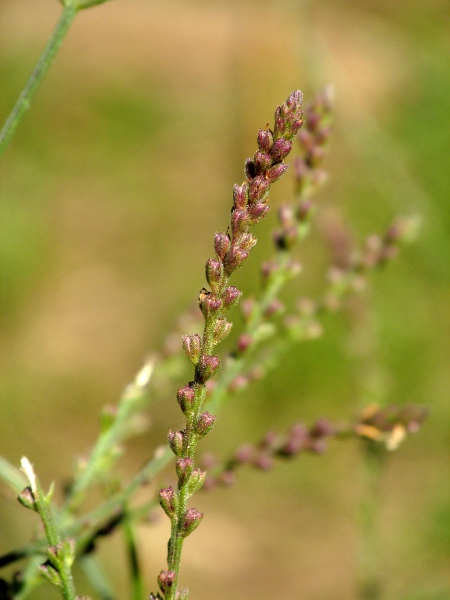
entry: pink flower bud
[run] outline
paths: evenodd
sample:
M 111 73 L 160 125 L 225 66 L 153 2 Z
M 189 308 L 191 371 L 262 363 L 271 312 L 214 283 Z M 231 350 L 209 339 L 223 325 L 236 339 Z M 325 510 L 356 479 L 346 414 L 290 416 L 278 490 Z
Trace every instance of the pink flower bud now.
M 207 282 L 210 285 L 213 292 L 216 292 L 222 280 L 223 276 L 223 264 L 221 260 L 209 259 L 206 264 L 205 269 Z
M 181 456 L 183 449 L 183 433 L 180 431 L 175 431 L 170 430 L 168 434 L 168 443 L 173 453 L 177 456 Z
M 235 209 L 243 209 L 246 207 L 248 200 L 248 185 L 249 184 L 245 183 L 241 186 L 235 184 L 233 190 L 233 201 Z
M 214 246 L 217 256 L 222 260 L 229 249 L 231 243 L 230 239 L 226 233 L 221 232 L 215 234 L 214 242 Z
M 194 408 L 195 396 L 195 389 L 188 384 L 178 389 L 177 394 L 177 399 L 180 406 L 184 414 L 190 414 Z
M 172 488 L 173 487 L 168 488 L 159 490 L 159 498 L 160 504 L 165 512 L 170 519 L 175 515 L 177 503 L 177 498 L 176 494 Z
M 191 362 L 195 365 L 197 364 L 200 355 L 201 347 L 201 337 L 197 334 L 189 336 L 182 336 L 182 345 L 183 349 L 186 353 Z
M 195 426 L 195 432 L 199 437 L 203 437 L 209 433 L 213 427 L 215 422 L 216 416 L 213 415 L 206 411 L 200 415 L 197 422 Z
M 203 518 L 203 514 L 198 511 L 194 508 L 189 508 L 185 513 L 183 518 L 182 529 L 182 533 L 183 537 L 186 537 L 192 533 L 198 526 Z
M 266 178 L 270 183 L 274 183 L 276 181 L 287 171 L 288 167 L 288 165 L 282 163 L 278 163 L 267 170 L 265 174 Z
M 259 150 L 262 152 L 268 153 L 273 142 L 273 132 L 269 129 L 263 130 L 265 129 L 260 129 L 257 138 L 257 142 Z
M 233 286 L 229 286 L 231 287 L 226 288 L 224 292 L 222 297 L 224 308 L 228 310 L 237 305 L 243 293 Z
M 220 366 L 220 361 L 219 357 L 205 354 L 203 354 L 200 358 L 196 368 L 196 373 L 201 383 L 205 383 L 209 379 L 215 375 L 218 370 Z
M 170 590 L 176 578 L 176 573 L 173 571 L 161 571 L 157 579 L 159 587 L 164 594 L 167 594 Z
M 176 462 L 176 472 L 179 478 L 180 485 L 189 479 L 193 471 L 194 463 L 193 459 L 189 457 L 179 458 Z
M 292 142 L 287 140 L 283 138 L 280 138 L 275 141 L 270 150 L 270 154 L 274 162 L 278 162 L 281 161 L 288 156 L 292 148 Z

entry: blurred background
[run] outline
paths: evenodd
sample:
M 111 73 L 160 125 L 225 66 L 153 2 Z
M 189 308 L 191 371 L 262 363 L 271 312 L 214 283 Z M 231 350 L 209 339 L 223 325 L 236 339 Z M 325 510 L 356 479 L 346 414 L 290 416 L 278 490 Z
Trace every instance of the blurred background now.
M 298 345 L 275 372 L 228 405 L 202 447 L 225 457 L 244 441 L 257 441 L 267 429 L 285 430 L 296 419 L 310 423 L 321 415 L 344 421 L 370 402 L 426 405 L 432 413 L 422 429 L 391 455 L 383 475 L 380 514 L 380 560 L 386 600 L 446 600 L 450 599 L 449 362 L 450 356 L 448 158 L 450 91 L 448 65 L 450 4 L 444 0 L 315 0 L 229 0 L 225 1 L 115 0 L 80 14 L 1 164 L 1 371 L 0 452 L 16 466 L 24 453 L 33 462 L 45 486 L 56 479 L 58 497 L 73 468 L 74 457 L 88 450 L 96 437 L 101 407 L 115 403 L 150 351 L 160 348 L 204 283 L 204 262 L 212 253 L 213 234 L 228 223 L 232 184 L 242 181 L 244 159 L 255 151 L 257 130 L 272 121 L 274 108 L 294 89 L 301 88 L 307 101 L 328 82 L 334 84 L 336 100 L 334 136 L 327 165 L 331 179 L 318 198 L 319 209 L 310 238 L 298 250 L 305 274 L 288 290 L 286 299 L 321 293 L 330 261 L 329 232 L 343 227 L 358 245 L 372 232 L 383 232 L 397 214 L 421 217 L 421 236 L 388 267 L 370 277 L 370 286 L 341 312 L 325 317 L 322 338 Z M 302 456 L 268 473 L 241 471 L 236 486 L 197 496 L 195 506 L 206 514 L 203 524 L 185 546 L 182 579 L 195 599 L 302 598 L 309 600 L 357 600 L 358 569 L 358 513 L 363 492 L 361 450 L 357 442 L 334 442 L 324 456 Z M 0 0 L 1 78 L 0 116 L 3 123 L 58 19 L 61 6 L 54 0 Z M 119 468 L 127 479 L 182 420 L 173 391 L 186 380 L 184 374 L 167 393 L 162 393 L 150 404 L 151 430 L 131 443 Z M 0 494 L 0 554 L 29 542 L 36 517 L 20 508 L 4 485 Z M 139 529 L 139 543 L 149 592 L 165 560 L 168 518 Z M 276 224 L 274 211 L 257 230 L 258 247 L 235 281 L 249 296 L 258 289 L 258 263 L 271 255 L 270 229 Z M 119 598 L 131 597 L 119 532 L 99 548 Z M 293 186 L 289 173 L 272 191 L 272 205 L 291 199 Z M 33 593 L 36 600 L 60 597 L 47 585 Z M 78 593 L 90 593 L 81 575 Z

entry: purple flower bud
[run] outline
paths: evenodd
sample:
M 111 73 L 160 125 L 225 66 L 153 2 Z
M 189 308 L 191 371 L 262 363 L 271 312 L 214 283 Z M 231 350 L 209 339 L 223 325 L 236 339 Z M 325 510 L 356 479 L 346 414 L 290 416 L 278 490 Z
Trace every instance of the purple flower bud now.
M 206 476 L 206 472 L 201 470 L 197 468 L 192 473 L 188 485 L 188 496 L 192 495 L 198 491 L 202 486 L 205 480 Z
M 251 224 L 255 224 L 263 219 L 267 214 L 270 209 L 269 205 L 262 202 L 258 202 L 251 205 L 248 210 L 248 214 Z
M 292 142 L 284 139 L 285 138 L 278 138 L 274 143 L 271 148 L 270 153 L 274 162 L 278 162 L 281 161 L 288 156 L 292 148 Z
M 240 335 L 240 336 L 237 343 L 237 352 L 242 353 L 246 351 L 253 341 L 252 337 L 246 333 L 244 333 Z
M 240 233 L 245 231 L 248 227 L 248 214 L 246 209 L 237 209 L 232 212 L 231 219 L 231 227 L 232 231 L 235 236 Z
M 185 513 L 183 518 L 182 527 L 182 533 L 183 537 L 186 537 L 192 533 L 198 526 L 203 518 L 203 514 L 198 511 L 194 508 L 189 508 Z
M 289 168 L 288 165 L 282 163 L 278 163 L 267 170 L 265 174 L 267 180 L 271 183 L 272 183 L 278 180 L 287 170 Z
M 250 185 L 249 198 L 249 204 L 253 204 L 259 200 L 263 200 L 266 196 L 269 190 L 270 186 L 270 182 L 262 176 L 259 175 L 253 179 Z
M 202 354 L 200 358 L 198 363 L 196 367 L 196 374 L 202 384 L 215 375 L 218 370 L 220 366 L 220 360 L 218 356 L 214 356 L 206 354 Z
M 276 431 L 272 430 L 269 430 L 264 436 L 259 445 L 260 448 L 265 449 L 271 449 L 274 445 L 278 438 L 278 435 Z
M 277 449 L 277 453 L 279 456 L 288 457 L 293 456 L 299 453 L 303 449 L 304 443 L 302 439 L 298 438 L 290 438 L 279 448 Z
M 249 180 L 253 179 L 256 175 L 256 169 L 255 164 L 252 158 L 248 158 L 245 163 L 245 173 L 248 180 Z
M 200 354 L 201 350 L 201 337 L 197 334 L 189 336 L 182 336 L 182 346 L 188 357 L 193 364 L 196 365 L 199 359 Z
M 189 414 L 193 411 L 195 399 L 195 391 L 193 387 L 189 384 L 178 389 L 177 394 L 177 399 L 180 406 L 184 414 Z
M 224 304 L 224 309 L 228 310 L 237 305 L 243 293 L 233 286 L 229 286 L 231 287 L 226 288 L 222 296 L 223 306 Z
M 195 431 L 198 437 L 203 437 L 209 433 L 213 427 L 215 422 L 216 416 L 213 415 L 206 411 L 200 415 L 195 426 Z
M 214 327 L 213 334 L 213 340 L 215 344 L 217 344 L 224 340 L 228 336 L 230 332 L 232 327 L 232 323 L 227 321 L 224 317 L 216 320 Z
M 211 293 L 206 291 L 201 291 L 199 298 L 199 306 L 205 318 L 215 313 L 221 309 L 222 305 L 222 301 Z
M 278 230 L 273 233 L 273 239 L 274 243 L 278 249 L 283 250 L 291 250 L 297 241 L 298 237 L 298 229 L 296 225 L 292 225 L 281 230 Z
M 257 142 L 259 150 L 262 152 L 268 153 L 273 142 L 273 132 L 269 129 L 263 130 L 265 129 L 260 129 L 257 138 Z
M 238 268 L 246 261 L 249 255 L 249 252 L 240 248 L 240 247 L 234 244 L 224 259 L 225 273 L 229 275 Z
M 160 504 L 168 517 L 172 519 L 175 514 L 177 506 L 177 496 L 172 487 L 167 488 L 159 490 L 159 498 Z
M 245 183 L 241 186 L 235 184 L 233 188 L 233 201 L 235 209 L 243 209 L 246 207 L 248 200 L 248 185 L 249 184 Z
M 157 579 L 159 586 L 161 590 L 165 595 L 169 592 L 175 581 L 176 577 L 176 573 L 173 571 L 161 571 Z
M 214 242 L 214 246 L 217 256 L 222 260 L 229 249 L 231 243 L 230 239 L 226 233 L 220 232 L 215 234 Z
M 223 277 L 223 264 L 221 260 L 209 259 L 206 264 L 205 268 L 206 274 L 206 278 L 208 283 L 211 287 L 213 293 L 217 291 L 218 287 L 219 287 Z
M 257 174 L 261 174 L 265 172 L 270 167 L 272 163 L 272 159 L 270 155 L 266 153 L 262 152 L 256 152 L 254 156 L 254 160 L 255 168 Z
M 175 431 L 170 430 L 168 434 L 168 443 L 173 453 L 177 456 L 181 456 L 183 449 L 183 443 L 184 437 L 181 431 Z
M 176 472 L 179 478 L 179 481 L 181 485 L 189 479 L 193 471 L 194 463 L 193 459 L 189 457 L 179 458 L 176 462 Z

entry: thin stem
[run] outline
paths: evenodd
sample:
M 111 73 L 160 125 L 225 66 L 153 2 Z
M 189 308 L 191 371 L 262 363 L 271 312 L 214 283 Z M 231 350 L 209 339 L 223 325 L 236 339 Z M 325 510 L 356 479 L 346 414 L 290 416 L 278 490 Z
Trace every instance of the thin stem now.
M 139 563 L 133 522 L 129 518 L 125 518 L 123 529 L 128 553 L 129 564 L 131 576 L 131 586 L 132 590 L 131 597 L 132 600 L 142 600 L 144 597 L 144 589 L 141 569 Z
M 73 22 L 77 12 L 77 6 L 65 6 L 52 35 L 17 100 L 0 133 L 0 155 L 4 152 L 12 138 L 20 122 L 31 104 L 31 102 L 40 86 Z
M 363 600 L 381 600 L 382 594 L 380 574 L 378 539 L 381 475 L 386 451 L 383 447 L 373 441 L 364 441 L 363 464 L 364 486 L 363 495 L 360 505 L 360 533 L 359 568 L 360 573 L 359 582 L 359 592 L 358 599 Z

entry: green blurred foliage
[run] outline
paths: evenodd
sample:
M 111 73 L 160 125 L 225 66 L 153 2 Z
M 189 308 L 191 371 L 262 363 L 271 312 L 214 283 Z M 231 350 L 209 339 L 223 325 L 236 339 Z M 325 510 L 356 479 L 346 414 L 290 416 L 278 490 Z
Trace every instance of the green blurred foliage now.
M 204 283 L 204 262 L 212 252 L 212 235 L 227 223 L 232 184 L 241 181 L 243 160 L 254 152 L 256 134 L 291 90 L 300 87 L 308 98 L 330 81 L 336 88 L 335 133 L 328 165 L 331 179 L 319 198 L 319 213 L 311 238 L 298 250 L 305 272 L 285 295 L 291 305 L 298 295 L 316 295 L 321 290 L 332 255 L 326 233 L 331 224 L 349 231 L 357 244 L 372 232 L 382 232 L 396 214 L 420 215 L 423 225 L 420 239 L 382 272 L 375 273 L 365 294 L 349 302 L 345 311 L 325 317 L 323 338 L 297 347 L 268 378 L 225 408 L 204 447 L 225 455 L 244 440 L 256 440 L 269 428 L 284 430 L 296 419 L 311 421 L 322 415 L 344 420 L 369 402 L 426 404 L 432 413 L 422 431 L 391 456 L 385 472 L 381 514 L 381 553 L 386 599 L 439 600 L 450 597 L 448 557 L 449 488 L 441 483 L 448 474 L 449 428 L 449 294 L 448 121 L 450 92 L 447 70 L 449 4 L 442 0 L 389 2 L 385 0 L 199 2 L 118 0 L 80 14 L 41 90 L 2 161 L 0 210 L 1 318 L 1 453 L 17 465 L 23 453 L 30 457 L 45 483 L 67 479 L 74 456 L 87 450 L 95 438 L 100 408 L 116 400 L 151 348 L 158 349 Z M 197 498 L 205 522 L 187 544 L 183 577 L 195 598 L 272 598 L 285 594 L 317 600 L 356 600 L 357 525 L 361 461 L 357 444 L 334 444 L 324 457 L 304 457 L 269 474 L 243 472 L 236 487 Z M 0 6 L 2 40 L 0 114 L 4 120 L 57 19 L 59 6 L 50 0 L 3 0 Z M 123 465 L 124 477 L 135 470 L 181 419 L 172 391 L 150 406 L 151 432 L 134 443 Z M 1 497 L 1 553 L 26 542 L 34 524 L 5 489 Z M 149 590 L 163 565 L 168 523 L 142 527 L 140 538 Z M 257 263 L 270 255 L 274 215 L 256 231 L 258 246 L 236 282 L 250 295 L 258 286 Z M 116 564 L 121 552 L 119 535 L 100 549 L 120 597 L 127 597 L 126 568 Z M 272 191 L 274 206 L 291 197 L 289 174 Z M 58 597 L 43 587 L 32 598 Z

